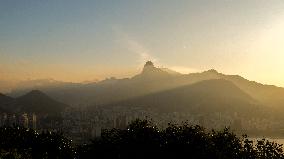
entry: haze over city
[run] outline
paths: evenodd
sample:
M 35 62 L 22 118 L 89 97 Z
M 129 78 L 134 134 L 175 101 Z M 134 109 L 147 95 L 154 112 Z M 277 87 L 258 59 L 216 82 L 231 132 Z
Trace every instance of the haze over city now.
M 284 52 L 283 38 L 284 34 L 284 2 L 280 0 L 267 1 L 263 0 L 238 1 L 224 0 L 213 1 L 209 0 L 195 1 L 182 0 L 178 1 L 165 0 L 149 1 L 151 0 L 137 1 L 128 0 L 120 1 L 73 1 L 65 0 L 37 1 L 33 0 L 25 1 L 1 1 L 0 10 L 0 81 L 12 81 L 36 79 L 53 79 L 61 81 L 78 82 L 98 80 L 114 76 L 119 78 L 132 76 L 140 72 L 145 62 L 149 60 L 153 61 L 157 66 L 169 68 L 184 73 L 201 72 L 212 68 L 227 74 L 238 74 L 248 79 L 263 83 L 284 86 Z

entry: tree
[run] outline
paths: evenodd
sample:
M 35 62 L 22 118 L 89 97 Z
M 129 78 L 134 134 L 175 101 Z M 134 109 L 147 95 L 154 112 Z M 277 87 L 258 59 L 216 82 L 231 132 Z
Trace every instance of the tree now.
M 180 125 L 169 124 L 167 128 L 163 130 L 159 130 L 155 125 L 147 120 L 136 120 L 123 130 L 118 129 L 104 130 L 100 138 L 94 139 L 91 144 L 82 146 L 78 149 L 80 158 L 89 158 L 93 157 L 104 158 L 130 158 L 134 159 L 151 158 L 185 158 L 183 157 L 198 159 L 275 159 L 284 158 L 283 155 L 282 146 L 274 142 L 270 142 L 265 139 L 258 141 L 256 145 L 245 135 L 241 137 L 239 137 L 227 128 L 221 131 L 208 131 L 202 127 L 198 126 L 192 126 L 187 123 Z

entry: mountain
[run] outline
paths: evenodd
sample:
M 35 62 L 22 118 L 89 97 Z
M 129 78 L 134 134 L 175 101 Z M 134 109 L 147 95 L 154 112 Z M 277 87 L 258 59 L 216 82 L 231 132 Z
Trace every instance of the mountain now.
M 244 92 L 231 82 L 223 79 L 217 79 L 215 80 L 207 80 L 169 90 L 151 94 L 126 100 L 119 102 L 113 103 L 105 106 L 135 106 L 147 108 L 150 108 L 154 110 L 169 112 L 188 112 L 195 113 L 226 112 L 238 112 L 244 114 L 248 113 L 246 112 L 252 113 L 252 111 L 256 110 L 260 107 L 259 103 L 250 96 Z
M 271 85 L 266 85 L 252 81 L 250 81 L 240 76 L 236 75 L 222 75 L 221 79 L 222 78 L 231 81 L 241 89 L 250 95 L 255 99 L 267 106 L 272 108 L 283 109 L 284 111 L 284 88 L 278 87 Z
M 21 104 L 22 106 L 21 111 L 24 112 L 31 112 L 47 114 L 56 114 L 62 112 L 67 106 L 67 105 L 62 103 L 55 100 L 54 100 L 42 92 L 37 90 L 32 90 L 32 91 L 20 97 L 16 98 L 17 102 Z
M 284 88 L 269 85 L 265 85 L 252 81 L 250 81 L 238 75 L 225 75 L 213 69 L 198 73 L 183 74 L 177 73 L 168 69 L 156 67 L 150 60 L 144 66 L 140 74 L 138 74 L 130 78 L 119 79 L 113 78 L 109 78 L 102 81 L 84 84 L 49 82 L 44 83 L 58 83 L 56 84 L 49 84 L 37 85 L 36 89 L 41 90 L 54 99 L 61 102 L 69 104 L 81 106 L 98 105 L 104 105 L 151 94 L 174 89 L 207 80 L 222 79 L 232 82 L 236 86 L 261 104 L 271 108 L 284 109 Z M 14 97 L 27 92 L 35 88 L 34 86 L 19 90 L 15 90 L 10 94 Z

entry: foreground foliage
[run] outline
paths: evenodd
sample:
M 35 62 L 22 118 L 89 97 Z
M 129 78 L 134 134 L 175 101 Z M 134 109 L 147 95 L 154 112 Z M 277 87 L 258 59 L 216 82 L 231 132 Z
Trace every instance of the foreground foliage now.
M 114 159 L 119 158 L 143 159 L 150 158 L 183 158 L 206 159 L 275 159 L 284 158 L 282 149 L 282 145 L 264 139 L 259 141 L 255 144 L 245 136 L 241 137 L 237 137 L 234 133 L 230 132 L 227 128 L 221 131 L 215 131 L 213 130 L 209 132 L 199 126 L 191 126 L 186 123 L 179 125 L 169 124 L 165 130 L 160 130 L 150 122 L 146 120 L 136 120 L 128 126 L 128 128 L 124 130 L 115 129 L 109 130 L 105 130 L 100 138 L 93 140 L 91 144 L 83 146 L 79 149 L 80 158 L 91 158 L 91 156 L 96 156 L 99 158 L 110 158 Z
M 163 130 L 158 129 L 154 124 L 146 120 L 136 120 L 123 130 L 119 129 L 104 130 L 101 137 L 94 139 L 91 143 L 74 147 L 71 142 L 60 133 L 53 133 L 47 132 L 37 133 L 36 131 L 19 127 L 0 127 L 0 159 L 15 159 L 28 159 L 32 158 L 39 159 L 68 159 L 74 158 L 83 159 L 96 158 L 125 159 L 129 158 L 133 159 L 156 158 L 183 158 L 206 159 L 275 159 L 284 158 L 282 149 L 282 145 L 264 139 L 254 143 L 245 136 L 238 137 L 227 129 L 220 131 L 207 131 L 203 128 L 199 126 L 191 126 L 186 123 L 179 125 L 169 124 L 167 128 Z

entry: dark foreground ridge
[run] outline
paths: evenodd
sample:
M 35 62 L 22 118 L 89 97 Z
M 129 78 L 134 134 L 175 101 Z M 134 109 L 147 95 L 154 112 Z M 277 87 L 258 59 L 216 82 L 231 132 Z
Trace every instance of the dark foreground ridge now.
M 125 130 L 118 129 L 104 130 L 100 138 L 96 138 L 89 144 L 73 146 L 72 142 L 59 133 L 44 132 L 38 133 L 34 130 L 17 127 L 0 127 L 0 158 L 7 158 L 28 159 L 32 158 L 41 159 L 69 159 L 74 158 L 82 159 L 97 158 L 122 159 L 129 158 L 133 159 L 160 158 L 183 158 L 206 159 L 275 159 L 284 158 L 282 149 L 282 145 L 264 139 L 259 141 L 255 144 L 245 136 L 238 137 L 226 128 L 221 131 L 207 131 L 203 128 L 199 126 L 191 126 L 186 123 L 182 125 L 177 125 L 169 124 L 166 129 L 160 130 L 150 122 L 146 120 L 136 120 L 130 124 Z

